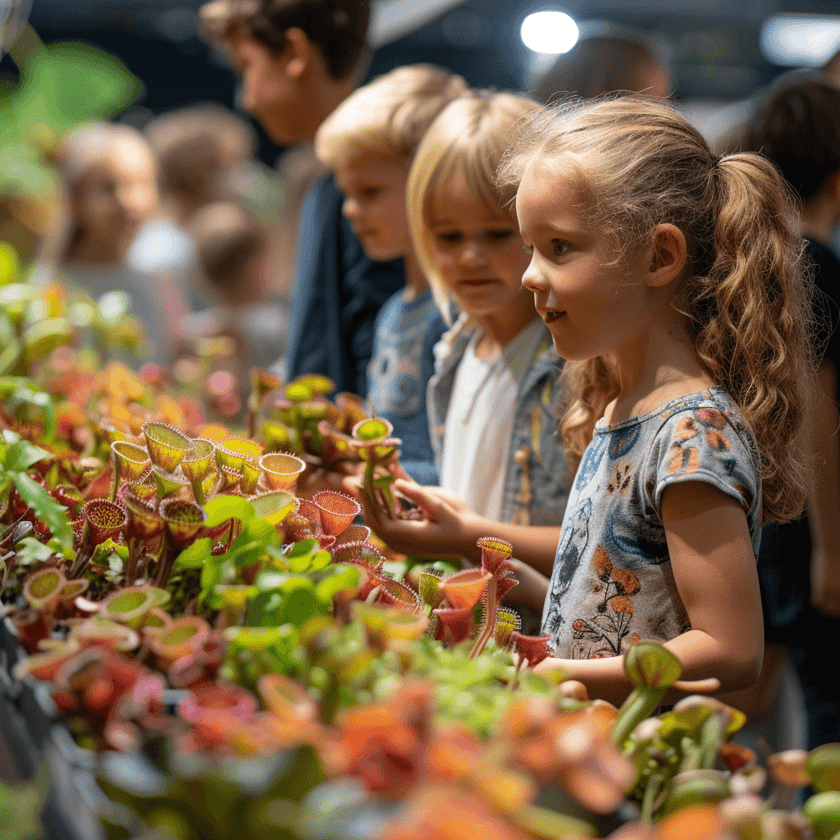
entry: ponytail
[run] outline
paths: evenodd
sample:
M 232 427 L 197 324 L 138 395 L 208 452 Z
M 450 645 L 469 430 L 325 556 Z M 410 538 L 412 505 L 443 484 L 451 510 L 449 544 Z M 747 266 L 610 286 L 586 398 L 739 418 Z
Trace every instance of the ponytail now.
M 803 242 L 795 233 L 794 203 L 791 194 L 772 164 L 758 155 L 748 153 L 725 156 L 710 168 L 712 242 L 706 266 L 696 263 L 694 275 L 684 285 L 680 301 L 691 322 L 695 349 L 705 372 L 728 392 L 744 414 L 758 442 L 763 483 L 763 513 L 765 521 L 791 519 L 800 513 L 804 505 L 807 485 L 806 460 L 802 443 L 807 400 L 806 387 L 813 370 L 809 341 L 811 303 L 809 282 L 802 263 Z

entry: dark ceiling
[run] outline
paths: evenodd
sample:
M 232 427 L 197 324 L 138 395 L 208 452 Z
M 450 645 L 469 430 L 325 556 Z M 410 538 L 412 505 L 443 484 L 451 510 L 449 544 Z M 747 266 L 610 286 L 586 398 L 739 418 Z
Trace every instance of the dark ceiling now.
M 764 20 L 776 13 L 840 14 L 840 0 L 569 0 L 466 0 L 405 36 L 376 48 L 369 73 L 376 74 L 408 62 L 430 61 L 460 72 L 472 85 L 521 88 L 527 75 L 528 52 L 519 41 L 519 25 L 527 12 L 550 7 L 563 9 L 579 21 L 596 20 L 625 24 L 646 31 L 664 45 L 670 55 L 678 99 L 735 100 L 746 96 L 785 69 L 767 62 L 759 48 L 759 33 Z M 34 0 L 29 21 L 46 42 L 71 39 L 94 43 L 119 57 L 144 83 L 147 90 L 139 111 L 156 113 L 184 104 L 211 99 L 230 105 L 234 102 L 236 81 L 218 53 L 198 38 L 195 16 L 201 0 Z M 379 0 L 396 5 L 406 0 Z

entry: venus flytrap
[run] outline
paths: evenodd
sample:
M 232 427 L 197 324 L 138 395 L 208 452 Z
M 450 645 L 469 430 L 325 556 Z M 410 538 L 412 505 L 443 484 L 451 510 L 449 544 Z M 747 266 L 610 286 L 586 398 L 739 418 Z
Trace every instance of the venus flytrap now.
M 376 504 L 386 509 L 392 518 L 397 516 L 397 506 L 391 488 L 394 478 L 387 470 L 388 465 L 396 461 L 398 457 L 401 440 L 391 437 L 394 428 L 388 420 L 374 417 L 360 421 L 352 429 L 353 440 L 352 445 L 365 465 L 364 472 L 364 493 Z
M 624 666 L 626 674 L 635 687 L 622 705 L 611 736 L 615 744 L 621 748 L 637 725 L 655 711 L 667 691 L 679 678 L 682 672 L 682 667 L 677 657 L 662 645 L 646 642 L 640 642 L 630 646 L 624 654 Z

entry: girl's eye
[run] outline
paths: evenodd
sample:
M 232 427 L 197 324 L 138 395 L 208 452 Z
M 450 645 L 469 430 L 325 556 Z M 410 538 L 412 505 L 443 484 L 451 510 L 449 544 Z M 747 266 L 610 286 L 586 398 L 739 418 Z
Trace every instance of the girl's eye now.
M 490 241 L 497 242 L 504 241 L 513 235 L 513 229 L 501 229 L 499 230 L 492 230 L 487 232 L 487 236 Z
M 460 240 L 461 234 L 457 231 L 443 231 L 435 234 L 435 238 L 440 242 L 446 244 L 455 244 Z
M 569 246 L 568 243 L 558 239 L 554 239 L 556 240 L 552 240 L 552 245 L 555 256 L 564 256 L 567 251 Z

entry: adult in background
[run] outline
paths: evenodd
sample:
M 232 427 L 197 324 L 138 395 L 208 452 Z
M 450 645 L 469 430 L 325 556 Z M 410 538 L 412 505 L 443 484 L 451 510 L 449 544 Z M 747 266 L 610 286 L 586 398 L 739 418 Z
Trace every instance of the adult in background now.
M 758 566 L 763 593 L 767 648 L 764 678 L 770 684 L 769 670 L 787 651 L 801 683 L 807 717 L 807 748 L 840 740 L 840 706 L 836 691 L 836 676 L 825 660 L 825 647 L 840 635 L 840 429 L 838 374 L 840 367 L 840 336 L 837 332 L 840 294 L 840 262 L 829 246 L 832 231 L 840 222 L 840 91 L 817 74 L 794 72 L 781 78 L 757 99 L 755 110 L 730 143 L 736 150 L 759 151 L 776 165 L 801 201 L 800 229 L 814 273 L 816 289 L 814 308 L 819 391 L 816 396 L 813 420 L 815 485 L 805 517 L 792 523 L 764 527 Z
M 556 58 L 553 63 L 538 73 L 527 88 L 538 101 L 546 103 L 565 94 L 576 94 L 585 98 L 593 98 L 603 94 L 621 91 L 641 93 L 654 97 L 665 98 L 671 93 L 672 83 L 665 59 L 651 41 L 635 30 L 610 24 L 584 26 L 581 37 L 572 49 Z

